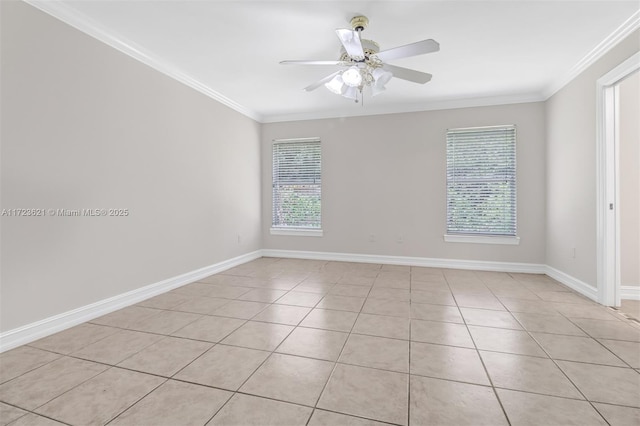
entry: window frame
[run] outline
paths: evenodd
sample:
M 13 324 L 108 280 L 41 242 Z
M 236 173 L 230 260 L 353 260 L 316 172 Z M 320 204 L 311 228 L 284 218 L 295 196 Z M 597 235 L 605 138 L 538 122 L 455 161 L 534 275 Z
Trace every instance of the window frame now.
M 444 237 L 444 242 L 463 243 L 492 244 L 517 245 L 521 242 L 518 235 L 517 206 L 518 193 L 517 195 L 517 129 L 516 125 L 511 124 L 509 125 L 500 125 L 476 127 L 456 128 L 447 129 L 445 142 L 446 146 L 445 158 L 446 162 L 445 192 L 446 210 L 445 224 L 446 230 Z M 450 136 L 455 133 L 474 132 L 480 133 L 484 131 L 489 132 L 495 131 L 500 129 L 513 130 L 513 174 L 512 178 L 513 182 L 513 218 L 514 235 L 510 234 L 459 232 L 450 228 L 450 210 L 449 187 L 450 182 L 449 173 L 450 151 L 449 152 Z M 484 182 L 493 182 L 490 178 Z
M 308 236 L 323 237 L 322 220 L 322 145 L 319 137 L 307 137 L 309 138 L 272 139 L 272 153 L 271 158 L 272 162 L 271 199 L 271 220 L 270 235 L 291 236 Z M 320 149 L 320 220 L 319 227 L 291 226 L 274 225 L 275 217 L 276 199 L 275 192 L 276 180 L 274 164 L 276 152 L 276 145 L 283 144 L 289 144 L 291 143 L 317 143 Z

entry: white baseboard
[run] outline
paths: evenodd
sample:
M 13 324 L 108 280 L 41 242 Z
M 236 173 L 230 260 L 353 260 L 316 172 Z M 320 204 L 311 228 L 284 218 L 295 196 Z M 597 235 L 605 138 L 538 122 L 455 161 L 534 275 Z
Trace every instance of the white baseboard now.
M 262 249 L 262 255 L 266 257 L 276 257 L 336 261 L 374 263 L 431 267 L 504 272 L 545 274 L 583 295 L 595 301 L 599 300 L 597 289 L 578 279 L 547 265 L 526 263 L 479 261 L 414 257 L 376 255 L 324 252 L 266 249 Z M 640 288 L 628 287 L 630 296 L 625 298 L 640 298 Z M 635 297 L 631 293 L 635 289 Z
M 0 353 L 58 332 L 114 311 L 139 302 L 168 291 L 211 275 L 258 258 L 262 256 L 261 249 L 249 253 L 189 272 L 106 299 L 69 311 L 5 332 L 0 334 Z
M 414 257 L 377 255 L 342 253 L 268 249 L 263 249 L 261 254 L 265 257 L 273 257 L 350 262 L 373 263 L 430 267 L 504 272 L 531 273 L 537 273 L 541 274 L 545 273 L 546 269 L 545 265 L 526 263 L 501 262 L 446 259 Z
M 262 249 L 233 258 L 109 298 L 20 327 L 0 334 L 0 353 L 58 332 L 122 308 L 126 307 L 205 277 L 261 257 L 271 257 L 386 264 L 473 270 L 504 272 L 545 274 L 592 300 L 597 301 L 597 289 L 565 273 L 547 265 L 527 263 L 481 261 L 467 260 L 361 254 L 268 249 Z M 622 286 L 622 298 L 640 300 L 640 287 Z
M 621 294 L 620 292 L 621 299 L 626 300 L 640 300 L 640 286 L 636 286 L 622 285 L 621 288 Z
M 597 288 L 590 285 L 576 278 L 550 266 L 546 265 L 546 274 L 550 277 L 556 280 L 579 293 L 597 302 L 598 300 L 598 292 Z

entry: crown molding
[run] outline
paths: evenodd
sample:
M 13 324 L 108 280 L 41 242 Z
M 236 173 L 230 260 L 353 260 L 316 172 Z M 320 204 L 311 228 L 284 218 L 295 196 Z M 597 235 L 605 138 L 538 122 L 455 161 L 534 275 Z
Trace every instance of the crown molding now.
M 22 0 L 26 3 L 46 13 L 80 31 L 166 75 L 242 114 L 258 122 L 262 122 L 262 115 L 238 103 L 214 90 L 148 51 L 144 48 L 104 27 L 59 0 Z
M 330 110 L 285 114 L 263 114 L 246 107 L 225 96 L 185 73 L 173 65 L 154 55 L 146 49 L 102 26 L 59 0 L 22 0 L 28 4 L 164 74 L 242 114 L 260 123 L 267 123 L 367 116 L 475 107 L 513 104 L 545 101 L 575 78 L 625 38 L 640 27 L 640 10 L 636 12 L 587 54 L 564 75 L 537 93 L 503 95 L 488 97 L 444 99 L 421 103 L 401 104 L 353 109 Z
M 574 79 L 608 52 L 615 46 L 635 31 L 640 28 L 640 10 L 638 10 L 617 28 L 608 36 L 598 44 L 579 61 L 564 75 L 548 86 L 543 92 L 544 100 L 548 99 Z
M 409 104 L 397 104 L 382 106 L 362 108 L 354 108 L 350 111 L 344 109 L 340 110 L 330 110 L 289 114 L 271 115 L 264 115 L 261 123 L 272 123 L 294 121 L 356 117 L 380 115 L 429 111 L 503 105 L 536 102 L 540 102 L 546 100 L 540 93 L 531 93 L 527 94 L 520 94 L 489 97 L 467 98 L 451 99 Z

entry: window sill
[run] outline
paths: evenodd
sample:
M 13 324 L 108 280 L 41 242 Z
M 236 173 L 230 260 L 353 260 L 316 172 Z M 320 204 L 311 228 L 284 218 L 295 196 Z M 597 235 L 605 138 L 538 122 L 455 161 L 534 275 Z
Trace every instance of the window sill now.
M 297 236 L 306 236 L 323 237 L 323 229 L 291 228 L 270 228 L 270 235 Z
M 445 234 L 444 237 L 445 242 L 465 243 L 488 244 L 513 245 L 519 245 L 520 237 L 514 236 L 495 236 L 473 235 L 457 235 Z

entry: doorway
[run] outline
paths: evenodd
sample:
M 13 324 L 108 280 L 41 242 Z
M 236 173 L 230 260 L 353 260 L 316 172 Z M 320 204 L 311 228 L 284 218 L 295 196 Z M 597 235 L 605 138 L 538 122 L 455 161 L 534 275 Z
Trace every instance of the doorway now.
M 597 82 L 596 104 L 597 112 L 596 123 L 597 129 L 597 270 L 598 302 L 608 306 L 620 306 L 624 289 L 626 297 L 640 295 L 636 290 L 630 295 L 631 290 L 624 288 L 621 284 L 622 271 L 621 266 L 621 230 L 622 220 L 627 218 L 621 214 L 621 189 L 620 152 L 621 144 L 620 119 L 621 115 L 620 94 L 620 84 L 640 70 L 640 51 L 602 77 Z

